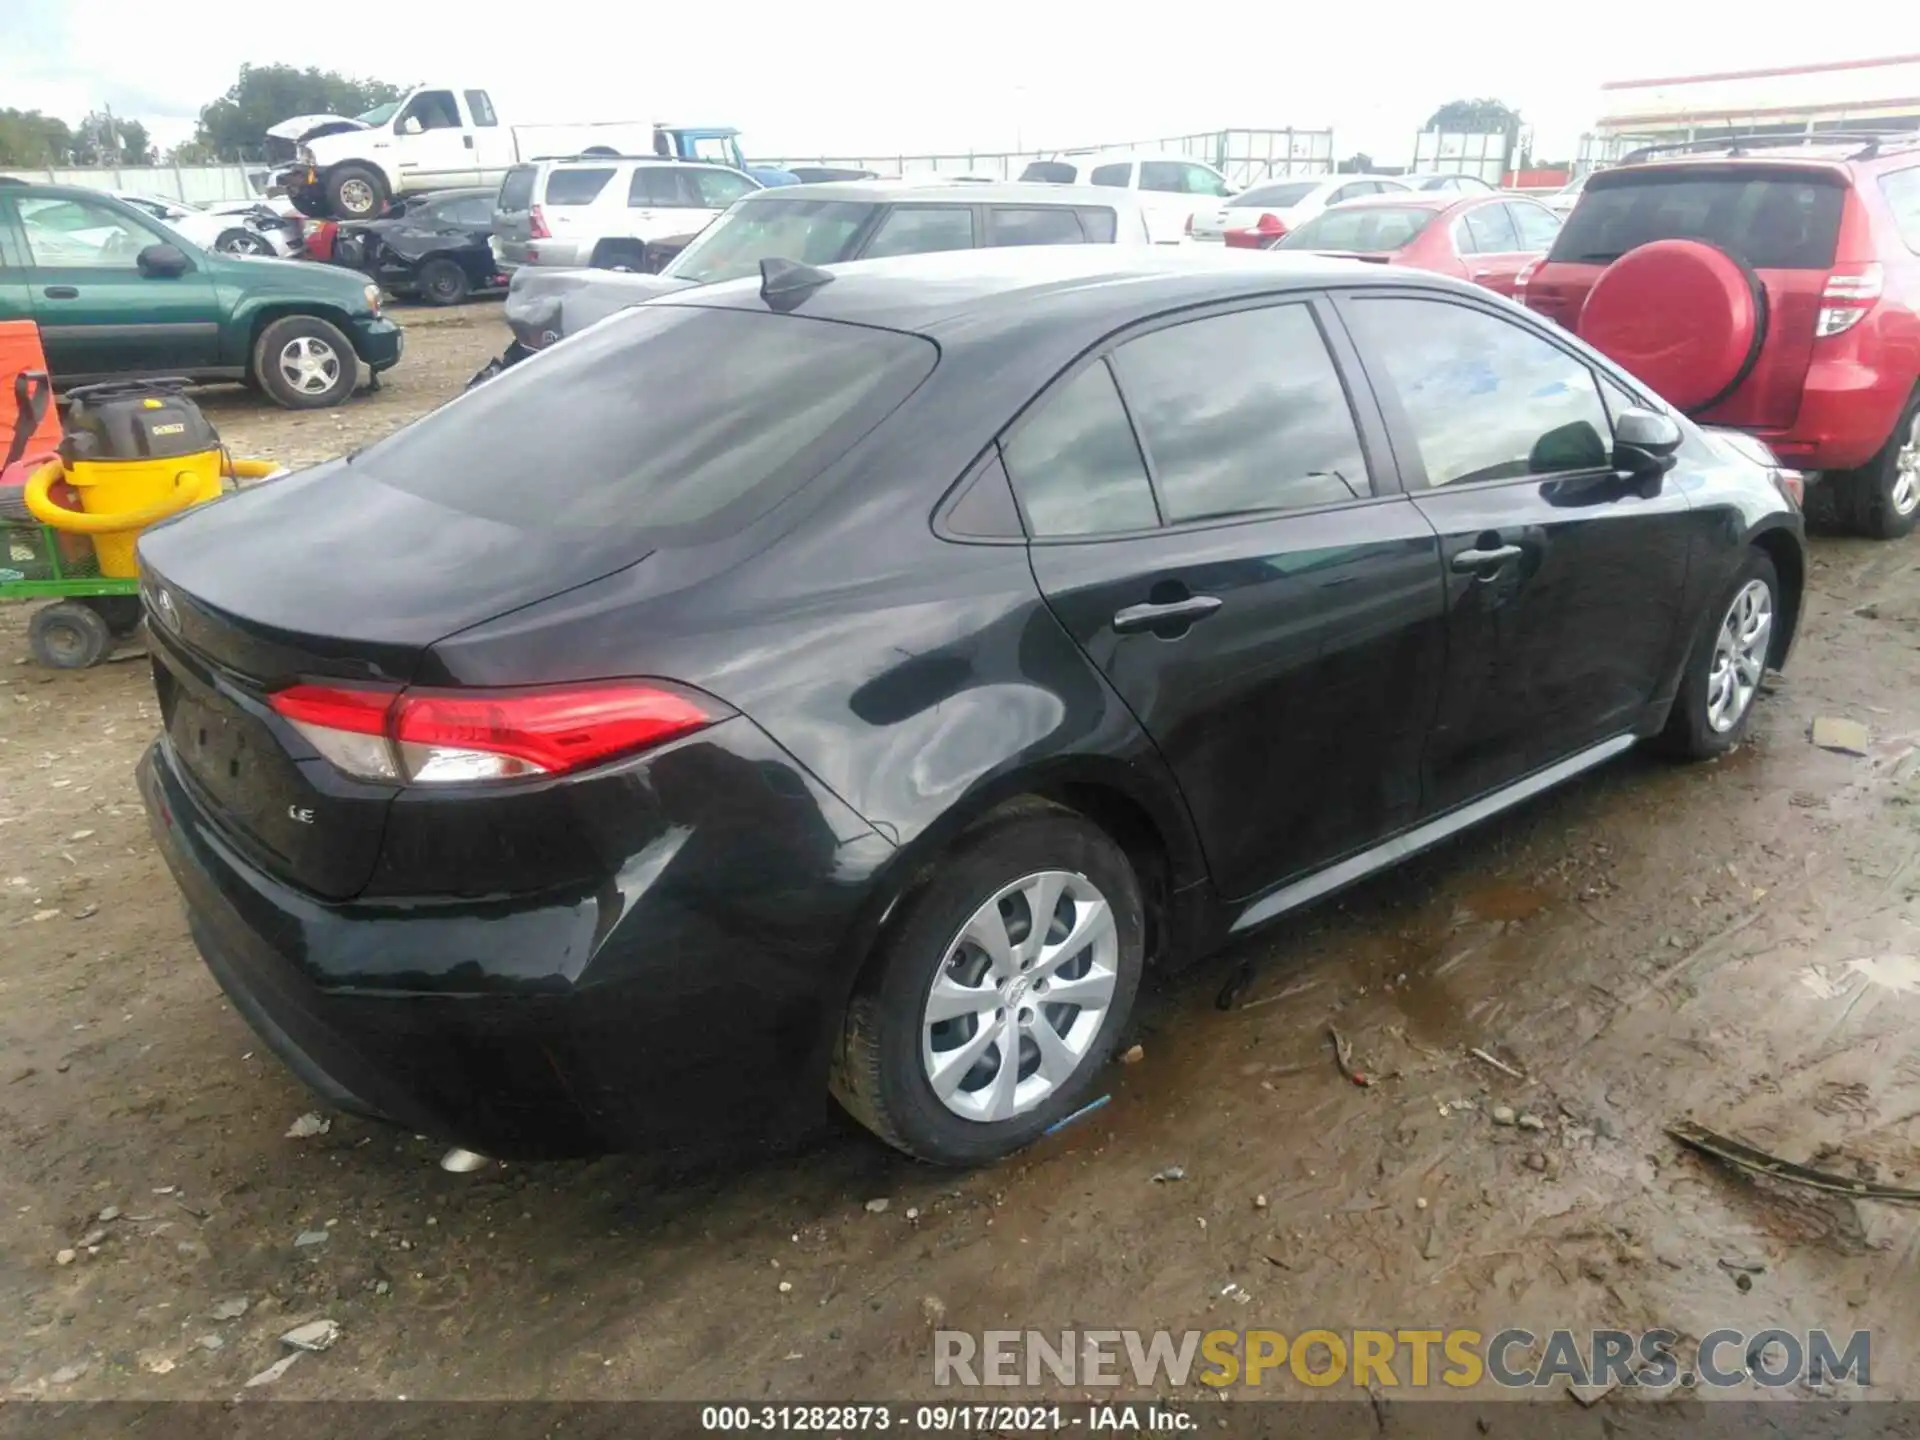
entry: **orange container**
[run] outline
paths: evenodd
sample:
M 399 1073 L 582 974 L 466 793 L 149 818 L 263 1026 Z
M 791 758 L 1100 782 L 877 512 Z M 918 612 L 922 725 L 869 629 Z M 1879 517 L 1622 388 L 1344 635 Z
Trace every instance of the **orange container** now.
M 44 372 L 47 367 L 37 325 L 33 321 L 0 321 L 0 459 L 4 457 L 11 445 L 16 418 L 14 397 L 16 377 L 23 371 L 36 370 Z M 24 451 L 25 456 L 43 456 L 57 451 L 61 438 L 61 423 L 54 407 L 49 404 Z

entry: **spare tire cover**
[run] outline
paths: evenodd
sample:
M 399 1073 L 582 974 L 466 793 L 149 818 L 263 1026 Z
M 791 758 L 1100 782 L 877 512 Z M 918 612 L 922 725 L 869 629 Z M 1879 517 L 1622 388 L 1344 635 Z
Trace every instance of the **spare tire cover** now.
M 1766 331 L 1766 294 L 1756 274 L 1738 258 L 1705 241 L 1672 239 L 1647 243 L 1620 257 L 1603 272 L 1589 293 L 1576 326 L 1581 338 L 1634 374 L 1672 404 L 1691 415 L 1719 403 L 1743 381 L 1757 359 Z

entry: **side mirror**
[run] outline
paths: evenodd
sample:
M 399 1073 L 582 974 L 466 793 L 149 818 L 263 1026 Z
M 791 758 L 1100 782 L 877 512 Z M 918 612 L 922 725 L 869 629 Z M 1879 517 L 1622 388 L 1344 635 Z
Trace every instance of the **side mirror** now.
M 142 276 L 148 278 L 177 278 L 189 272 L 193 268 L 186 254 L 173 244 L 157 243 L 144 248 L 136 255 L 136 267 Z
M 1683 436 L 1679 426 L 1670 416 L 1636 407 L 1623 410 L 1615 424 L 1614 464 L 1622 471 L 1640 475 L 1663 475 L 1674 467 Z

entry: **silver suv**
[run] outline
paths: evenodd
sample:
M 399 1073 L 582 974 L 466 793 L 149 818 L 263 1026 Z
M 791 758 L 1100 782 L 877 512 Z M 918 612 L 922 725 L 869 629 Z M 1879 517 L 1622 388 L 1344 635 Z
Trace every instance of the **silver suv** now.
M 498 265 L 507 274 L 522 266 L 589 267 L 641 271 L 655 268 L 661 255 L 676 251 L 737 199 L 762 187 L 751 176 L 722 165 L 657 158 L 605 155 L 543 160 L 513 167 L 504 178 L 495 203 L 491 244 Z

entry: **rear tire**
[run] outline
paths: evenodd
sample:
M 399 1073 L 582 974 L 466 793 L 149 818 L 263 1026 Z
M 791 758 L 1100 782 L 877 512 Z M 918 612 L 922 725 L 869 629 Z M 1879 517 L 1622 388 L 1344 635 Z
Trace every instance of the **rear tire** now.
M 358 377 L 358 359 L 349 341 L 337 327 L 317 317 L 301 315 L 274 320 L 264 328 L 254 347 L 252 371 L 267 394 L 283 407 L 298 410 L 326 408 L 344 402 L 354 391 Z
M 243 228 L 234 228 L 221 232 L 216 238 L 214 248 L 222 254 L 270 256 L 274 254 L 272 244 L 265 239 Z
M 1920 390 L 1916 390 L 1881 451 L 1860 468 L 1826 477 L 1822 485 L 1832 487 L 1832 499 L 1846 528 L 1869 539 L 1894 540 L 1909 534 L 1920 519 Z
M 442 256 L 429 260 L 417 270 L 416 279 L 418 295 L 426 303 L 437 306 L 448 306 L 460 303 L 469 297 L 471 286 L 467 274 L 457 262 Z
M 106 620 L 93 609 L 77 600 L 61 600 L 35 611 L 29 622 L 29 646 L 36 660 L 48 668 L 71 670 L 88 668 L 101 662 L 112 650 L 115 638 Z
M 1694 641 L 1668 723 L 1656 743 L 1665 753 L 1684 760 L 1705 760 L 1729 753 L 1744 741 L 1773 646 L 1774 629 L 1785 615 L 1776 567 L 1768 556 L 1759 549 L 1749 549 L 1738 571 L 1715 599 Z
M 961 1167 L 990 1163 L 1029 1144 L 1086 1103 L 1128 1019 L 1144 963 L 1144 920 L 1140 884 L 1125 855 L 1110 837 L 1077 814 L 1051 809 L 1024 809 L 1006 814 L 963 839 L 909 900 L 849 1003 L 835 1055 L 832 1091 L 853 1117 L 887 1143 L 926 1162 Z M 1005 939 L 1006 946 L 976 944 L 975 935 Z M 943 1018 L 931 1013 L 937 1004 L 951 1007 Z M 1054 909 L 1036 921 L 1051 896 Z

